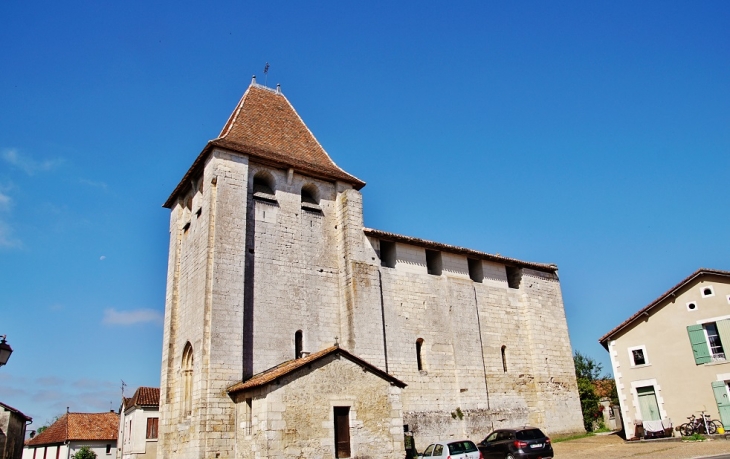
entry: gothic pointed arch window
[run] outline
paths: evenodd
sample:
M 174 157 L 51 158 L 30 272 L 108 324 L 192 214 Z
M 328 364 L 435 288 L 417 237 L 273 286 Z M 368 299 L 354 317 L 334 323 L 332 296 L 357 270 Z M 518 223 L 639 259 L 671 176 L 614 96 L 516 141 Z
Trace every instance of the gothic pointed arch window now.
M 187 342 L 184 348 L 183 352 L 181 369 L 182 377 L 182 398 L 183 416 L 189 416 L 192 411 L 192 398 L 193 376 L 193 349 L 191 343 Z

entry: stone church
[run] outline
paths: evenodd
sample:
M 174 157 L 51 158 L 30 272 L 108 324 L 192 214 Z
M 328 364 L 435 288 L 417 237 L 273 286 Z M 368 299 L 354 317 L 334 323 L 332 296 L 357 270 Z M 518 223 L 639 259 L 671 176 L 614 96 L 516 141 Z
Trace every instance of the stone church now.
M 552 434 L 582 431 L 583 427 L 566 321 L 556 265 L 524 261 L 365 227 L 361 189 L 366 183 L 338 167 L 313 135 L 281 91 L 256 84 L 254 79 L 216 139 L 208 142 L 163 206 L 171 210 L 169 259 L 163 345 L 158 456 L 164 458 L 281 458 L 404 457 L 407 437 L 420 451 L 433 440 L 469 438 L 479 441 L 494 428 L 531 424 Z

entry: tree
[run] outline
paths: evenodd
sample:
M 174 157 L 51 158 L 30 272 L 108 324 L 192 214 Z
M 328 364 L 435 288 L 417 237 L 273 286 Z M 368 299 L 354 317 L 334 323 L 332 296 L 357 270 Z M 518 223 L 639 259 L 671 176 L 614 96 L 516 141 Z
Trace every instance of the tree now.
M 574 355 L 574 362 L 584 425 L 586 431 L 593 431 L 593 423 L 598 420 L 600 415 L 599 402 L 599 398 L 595 391 L 593 382 L 601 378 L 602 365 L 591 358 L 576 351 Z
M 91 450 L 88 446 L 84 446 L 78 450 L 72 457 L 74 459 L 95 459 L 97 458 L 97 454 Z
M 49 426 L 53 424 L 59 419 L 63 416 L 62 414 L 54 416 L 51 420 L 46 420 L 45 424 L 41 426 L 36 429 L 36 434 L 39 434 L 46 430 Z

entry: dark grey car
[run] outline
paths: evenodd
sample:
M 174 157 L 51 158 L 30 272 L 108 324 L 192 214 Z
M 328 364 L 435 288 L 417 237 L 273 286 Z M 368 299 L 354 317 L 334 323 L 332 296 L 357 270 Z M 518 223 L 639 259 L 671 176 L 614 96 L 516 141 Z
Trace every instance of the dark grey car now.
M 553 458 L 554 455 L 550 439 L 538 428 L 526 426 L 522 428 L 497 430 L 488 435 L 483 441 L 478 444 L 479 449 L 485 459 L 544 459 Z

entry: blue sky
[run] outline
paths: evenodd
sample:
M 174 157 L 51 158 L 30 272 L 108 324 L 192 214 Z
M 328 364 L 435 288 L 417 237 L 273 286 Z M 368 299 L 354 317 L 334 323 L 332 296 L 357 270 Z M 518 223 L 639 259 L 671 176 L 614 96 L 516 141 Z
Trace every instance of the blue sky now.
M 7 366 L 0 368 L 0 400 L 34 417 L 36 427 L 70 406 L 72 411 L 96 411 L 119 407 L 121 379 L 128 383 L 127 395 L 139 385 L 159 385 L 169 214 L 161 205 L 208 140 L 215 138 L 255 73 L 264 84 L 263 66 L 269 62 L 268 86 L 278 84 L 338 165 L 368 183 L 364 189 L 365 223 L 371 227 L 534 261 L 558 264 L 573 347 L 610 367 L 607 353 L 596 343 L 599 337 L 699 267 L 730 269 L 727 175 L 730 164 L 730 5 L 726 2 L 399 2 L 284 2 L 151 2 L 133 1 L 1 2 L 0 7 L 0 330 L 15 350 Z

